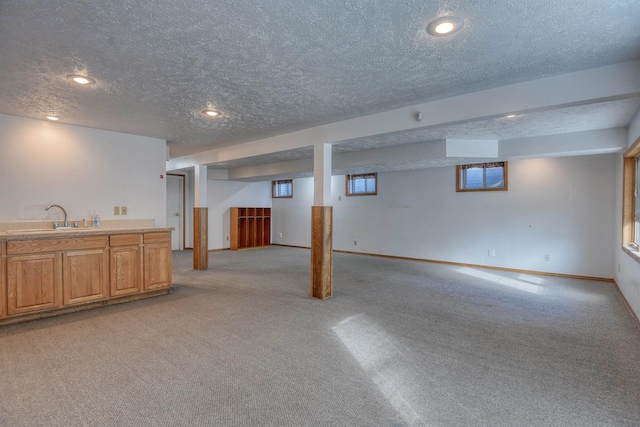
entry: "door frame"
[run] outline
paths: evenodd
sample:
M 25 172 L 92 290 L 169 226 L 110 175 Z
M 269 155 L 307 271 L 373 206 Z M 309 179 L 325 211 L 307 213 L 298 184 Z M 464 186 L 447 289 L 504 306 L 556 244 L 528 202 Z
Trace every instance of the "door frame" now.
M 186 174 L 168 173 L 167 172 L 167 176 L 175 176 L 181 178 L 182 184 L 182 243 L 182 250 L 188 249 L 186 246 Z

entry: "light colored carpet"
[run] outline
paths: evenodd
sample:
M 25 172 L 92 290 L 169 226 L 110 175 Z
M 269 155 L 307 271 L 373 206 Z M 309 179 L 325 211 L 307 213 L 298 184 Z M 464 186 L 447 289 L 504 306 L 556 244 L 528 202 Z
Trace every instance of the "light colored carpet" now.
M 609 426 L 640 425 L 640 332 L 610 283 L 554 278 L 337 253 L 334 257 L 334 298 L 323 302 L 309 298 L 309 250 L 275 247 L 260 250 L 211 252 L 208 272 L 192 271 L 192 252 L 174 252 L 174 292 L 166 296 L 0 328 L 0 426 L 546 426 Z

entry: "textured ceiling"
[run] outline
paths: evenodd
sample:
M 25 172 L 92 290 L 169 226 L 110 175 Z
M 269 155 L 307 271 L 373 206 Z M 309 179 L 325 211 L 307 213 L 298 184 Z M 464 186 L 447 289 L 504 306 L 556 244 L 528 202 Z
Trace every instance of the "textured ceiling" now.
M 333 154 L 366 150 L 422 142 L 440 141 L 448 138 L 491 139 L 504 140 L 621 127 L 626 126 L 633 115 L 640 107 L 640 96 L 619 100 L 561 108 L 530 113 L 510 118 L 503 117 L 486 120 L 473 121 L 460 124 L 436 126 L 343 141 L 333 145 Z M 313 157 L 313 147 L 306 147 L 301 149 L 291 150 L 211 164 L 211 169 L 230 169 L 238 167 L 252 166 Z M 371 165 L 364 169 L 380 171 L 404 169 L 413 169 L 423 167 L 447 166 L 460 161 L 455 159 L 438 158 L 440 159 L 422 159 L 400 165 Z M 311 172 L 294 177 L 311 176 Z M 360 170 L 351 170 L 347 173 L 360 173 Z M 334 174 L 338 174 L 339 170 L 334 170 Z
M 313 158 L 313 147 L 310 146 L 297 149 L 276 152 L 265 155 L 254 156 L 241 158 L 228 161 L 218 162 L 209 164 L 209 169 L 231 169 L 239 167 L 260 165 L 307 158 Z
M 500 140 L 575 132 L 626 126 L 640 106 L 640 98 L 636 97 L 628 99 L 597 103 L 528 113 L 511 118 L 503 117 L 487 120 L 472 121 L 460 124 L 438 126 L 345 141 L 333 146 L 333 152 L 338 153 L 352 151 L 358 151 L 410 143 L 442 140 L 447 138 L 492 139 Z
M 471 2 L 464 0 L 429 1 L 345 0 L 217 0 L 100 1 L 96 0 L 1 0 L 0 13 L 0 113 L 36 118 L 56 113 L 62 122 L 164 139 L 168 141 L 172 158 L 385 110 L 494 87 L 640 58 L 640 0 L 536 0 Z M 423 30 L 432 19 L 455 14 L 465 21 L 463 30 L 448 38 L 433 38 Z M 469 124 L 455 126 L 460 135 L 525 135 L 509 125 L 487 121 L 474 133 Z M 337 150 L 360 149 L 412 141 L 385 137 L 340 145 Z M 98 81 L 91 87 L 76 87 L 64 77 L 71 73 L 86 73 Z M 220 110 L 224 116 L 211 121 L 199 113 L 208 107 Z M 422 140 L 436 138 L 437 128 L 409 136 Z M 563 124 L 547 118 L 550 127 L 563 128 Z M 525 126 L 540 129 L 534 122 Z M 616 103 L 611 108 L 627 108 Z

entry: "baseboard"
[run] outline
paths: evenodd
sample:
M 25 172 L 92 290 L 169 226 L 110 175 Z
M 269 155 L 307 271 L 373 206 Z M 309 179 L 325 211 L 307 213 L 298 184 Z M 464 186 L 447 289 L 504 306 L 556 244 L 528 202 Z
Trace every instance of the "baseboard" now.
M 621 289 L 615 280 L 616 279 L 612 279 L 613 283 L 619 296 L 633 319 L 635 320 L 636 325 L 640 330 L 640 319 L 636 313 L 634 311 L 626 298 L 621 290 Z
M 434 263 L 439 264 L 452 265 L 486 269 L 521 273 L 528 274 L 550 276 L 556 277 L 578 279 L 585 280 L 598 281 L 613 282 L 613 278 L 607 278 L 557 273 L 509 268 L 483 265 L 438 260 L 418 258 L 407 257 L 379 254 L 373 254 L 358 252 L 338 250 L 333 250 L 336 252 L 370 256 L 395 259 Z
M 215 252 L 219 251 L 230 250 L 229 248 L 221 248 L 219 249 L 209 249 L 208 252 Z M 191 247 L 186 247 L 182 250 L 193 250 L 193 248 Z
M 270 247 L 273 245 L 268 245 L 264 246 L 257 246 L 249 247 L 234 249 L 227 248 L 227 250 L 240 251 L 244 251 L 260 249 L 265 249 Z
M 300 246 L 291 245 L 277 244 L 272 243 L 271 247 L 272 246 L 278 246 L 294 248 L 305 249 L 311 249 L 310 247 Z
M 428 259 L 378 254 L 373 254 L 369 253 L 339 250 L 334 249 L 333 252 L 352 254 L 385 258 L 413 261 L 460 266 L 486 269 L 539 275 L 586 280 L 597 281 L 614 282 L 614 279 L 589 276 L 576 275 L 528 270 L 501 267 L 464 263 Z M 296 248 L 309 249 L 309 247 L 277 244 L 273 244 L 273 246 L 279 246 Z

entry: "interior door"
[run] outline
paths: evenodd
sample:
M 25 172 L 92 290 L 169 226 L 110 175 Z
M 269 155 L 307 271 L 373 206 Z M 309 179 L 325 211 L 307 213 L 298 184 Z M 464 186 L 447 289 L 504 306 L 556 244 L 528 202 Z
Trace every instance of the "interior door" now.
M 184 215 L 184 176 L 180 175 L 167 175 L 167 201 L 166 222 L 168 227 L 174 227 L 172 234 L 172 250 L 181 250 L 185 247 L 183 245 L 184 239 L 184 231 L 183 227 L 184 223 L 183 219 Z

